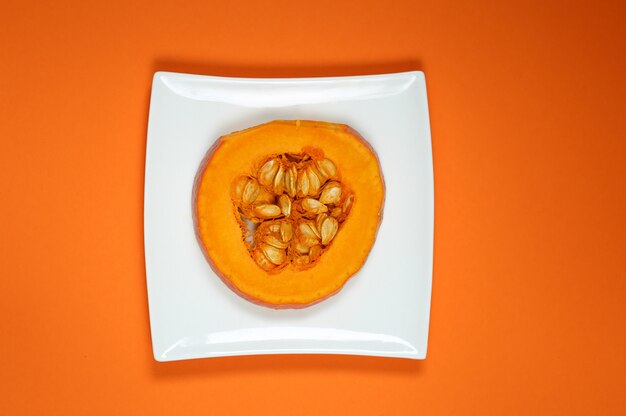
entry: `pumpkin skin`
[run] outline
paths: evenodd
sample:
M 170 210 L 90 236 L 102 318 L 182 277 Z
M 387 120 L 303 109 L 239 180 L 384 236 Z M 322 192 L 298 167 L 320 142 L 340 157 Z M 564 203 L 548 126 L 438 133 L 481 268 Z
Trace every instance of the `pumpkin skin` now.
M 338 292 L 344 285 L 364 264 L 375 240 L 382 216 L 385 191 L 384 181 L 376 154 L 365 140 L 354 130 L 346 125 L 315 121 L 286 121 L 278 120 L 220 137 L 204 158 L 197 173 L 193 190 L 193 217 L 197 239 L 204 254 L 215 273 L 235 292 L 251 302 L 273 308 L 301 308 L 315 304 Z M 342 183 L 350 189 L 354 198 L 349 215 L 341 225 L 333 242 L 313 267 L 303 269 L 290 265 L 272 273 L 261 269 L 253 259 L 249 247 L 243 242 L 242 225 L 231 199 L 231 184 L 243 174 L 254 172 L 260 160 L 266 159 L 268 155 L 280 153 L 300 153 L 306 151 L 321 154 L 336 164 Z

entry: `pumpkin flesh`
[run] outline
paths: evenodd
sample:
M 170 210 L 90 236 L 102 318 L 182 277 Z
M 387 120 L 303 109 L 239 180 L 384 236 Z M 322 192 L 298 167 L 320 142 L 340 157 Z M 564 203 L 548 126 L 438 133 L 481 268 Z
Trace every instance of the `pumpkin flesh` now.
M 373 245 L 382 215 L 384 196 L 384 184 L 377 157 L 370 147 L 354 130 L 344 125 L 312 121 L 275 121 L 221 137 L 207 155 L 199 170 L 194 189 L 194 217 L 198 239 L 205 254 L 215 272 L 236 292 L 250 301 L 275 308 L 307 306 L 324 299 L 340 290 L 349 278 L 362 267 Z M 267 160 L 268 155 L 287 154 L 310 154 L 327 158 L 336 164 L 340 181 L 353 195 L 352 207 L 330 245 L 311 267 L 303 268 L 291 263 L 275 271 L 263 270 L 255 260 L 249 244 L 243 242 L 241 217 L 234 207 L 231 189 L 240 176 L 257 172 L 260 163 Z

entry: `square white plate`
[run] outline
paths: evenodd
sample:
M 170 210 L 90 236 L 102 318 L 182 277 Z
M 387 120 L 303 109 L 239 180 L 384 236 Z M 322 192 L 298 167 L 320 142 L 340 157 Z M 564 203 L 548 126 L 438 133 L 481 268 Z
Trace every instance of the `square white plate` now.
M 423 72 L 349 77 L 289 79 L 240 79 L 158 72 L 154 75 L 150 107 L 146 161 L 144 221 L 147 282 L 154 358 L 159 361 L 235 355 L 286 353 L 322 353 L 382 356 L 422 359 L 426 357 L 432 276 L 434 198 L 431 142 L 425 81 Z M 232 292 L 214 273 L 205 260 L 194 234 L 191 205 L 194 176 L 205 153 L 219 136 L 276 119 L 306 119 L 348 124 L 359 132 L 373 147 L 379 157 L 386 185 L 384 215 L 376 241 L 364 267 L 338 294 L 314 306 L 297 310 L 275 310 L 252 304 Z

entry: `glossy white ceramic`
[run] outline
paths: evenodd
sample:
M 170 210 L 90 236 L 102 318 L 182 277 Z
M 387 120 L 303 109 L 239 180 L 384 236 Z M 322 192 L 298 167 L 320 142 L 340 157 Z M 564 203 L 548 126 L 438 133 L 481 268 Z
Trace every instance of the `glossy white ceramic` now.
M 426 357 L 431 293 L 434 213 L 432 155 L 425 80 L 422 72 L 350 77 L 292 79 L 239 79 L 158 72 L 154 75 L 149 117 L 145 185 L 145 254 L 153 352 L 156 360 L 164 361 L 233 355 L 285 353 L 319 353 L 352 354 L 422 359 Z M 307 119 L 349 124 L 368 140 L 378 154 L 386 183 L 384 216 L 377 239 L 364 267 L 338 294 L 314 306 L 298 310 L 273 310 L 250 303 L 233 293 L 214 273 L 205 260 L 194 235 L 191 211 L 191 195 L 194 176 L 205 153 L 219 136 L 276 119 Z

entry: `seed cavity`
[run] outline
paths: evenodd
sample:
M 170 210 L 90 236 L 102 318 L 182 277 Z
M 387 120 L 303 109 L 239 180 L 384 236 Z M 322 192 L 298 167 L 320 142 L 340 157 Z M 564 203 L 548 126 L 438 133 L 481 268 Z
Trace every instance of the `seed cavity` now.
M 244 172 L 231 183 L 230 193 L 235 209 L 236 217 L 242 227 L 242 237 L 254 262 L 269 274 L 279 273 L 286 267 L 302 270 L 314 268 L 327 251 L 332 251 L 333 242 L 341 228 L 341 224 L 347 219 L 354 203 L 354 196 L 341 180 L 338 167 L 331 159 L 319 157 L 320 151 L 314 155 L 306 152 L 298 153 L 290 152 L 268 155 L 257 164 L 252 173 Z

